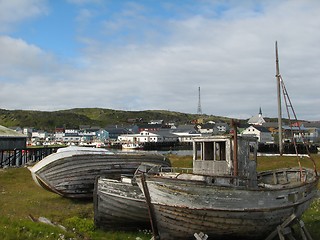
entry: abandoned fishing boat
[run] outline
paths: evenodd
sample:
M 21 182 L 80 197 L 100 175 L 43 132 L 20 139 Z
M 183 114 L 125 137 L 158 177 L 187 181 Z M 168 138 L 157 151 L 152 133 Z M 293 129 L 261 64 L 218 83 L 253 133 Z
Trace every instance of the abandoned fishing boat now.
M 149 210 L 154 237 L 160 237 L 160 239 L 193 239 L 194 234 L 199 232 L 207 234 L 210 238 L 253 239 L 273 239 L 278 233 L 280 239 L 284 239 L 281 230 L 283 226 L 289 226 L 294 219 L 299 219 L 304 212 L 309 206 L 317 194 L 317 187 L 319 180 L 315 163 L 310 154 L 302 132 L 300 132 L 309 157 L 313 164 L 313 169 L 303 168 L 300 161 L 293 132 L 291 140 L 295 146 L 299 167 L 257 172 L 257 139 L 237 135 L 237 125 L 234 123 L 234 135 L 199 137 L 193 138 L 193 173 L 153 171 L 149 173 L 144 173 L 137 177 L 138 186 L 143 190 Z M 281 89 L 282 89 L 287 111 L 290 126 L 299 126 L 298 121 L 279 71 L 278 50 L 276 42 L 276 71 L 278 98 L 279 149 L 280 155 L 282 155 Z M 292 124 L 289 109 L 291 109 L 296 122 Z
M 143 163 L 158 164 L 164 166 L 170 166 L 170 161 L 162 155 L 158 154 L 151 154 L 144 152 L 137 153 L 111 152 L 105 149 L 101 149 L 82 147 L 74 147 L 61 148 L 56 152 L 46 157 L 29 169 L 35 182 L 42 187 L 48 190 L 56 193 L 62 196 L 70 198 L 93 198 L 94 182 L 96 177 L 102 174 L 111 178 L 120 178 L 120 174 L 133 174 L 140 164 Z
M 256 169 L 257 144 L 256 139 L 246 137 L 226 135 L 227 136 L 195 137 L 193 144 L 193 173 L 161 171 L 139 175 L 136 180 L 144 193 L 148 204 L 154 234 L 162 239 L 194 239 L 194 233 L 202 232 L 206 234 L 212 239 L 224 237 L 234 239 L 263 239 L 293 213 L 299 218 L 308 207 L 315 196 L 319 179 L 315 170 L 303 168 L 296 168 L 280 169 L 258 173 Z M 202 149 L 199 154 L 197 149 Z
M 150 224 L 148 210 L 144 195 L 132 177 L 122 176 L 120 180 L 110 179 L 103 176 L 99 176 L 96 181 L 94 195 L 94 222 L 97 227 L 107 230 L 125 230 L 150 229 Z

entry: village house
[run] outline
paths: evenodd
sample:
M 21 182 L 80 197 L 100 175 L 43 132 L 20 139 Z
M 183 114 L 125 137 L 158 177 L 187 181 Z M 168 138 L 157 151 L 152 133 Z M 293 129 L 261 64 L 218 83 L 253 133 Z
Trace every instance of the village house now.
M 196 127 L 196 128 L 199 133 L 209 135 L 207 134 L 214 135 L 223 134 L 229 131 L 229 125 L 226 123 L 219 122 L 219 123 L 212 122 L 208 122 L 208 123 L 201 124 L 197 124 Z
M 64 136 L 62 138 L 62 142 L 72 144 L 79 144 L 81 140 L 81 136 L 79 134 L 79 130 L 75 129 L 65 129 Z
M 262 126 L 268 129 L 271 133 L 273 137 L 277 135 L 278 133 L 278 122 L 266 122 L 262 124 Z
M 35 139 L 45 140 L 48 136 L 48 133 L 43 130 L 33 130 L 32 133 L 32 138 Z
M 241 135 L 244 135 L 256 137 L 258 138 L 258 142 L 261 143 L 272 143 L 274 140 L 272 136 L 270 131 L 266 128 L 261 126 L 253 125 L 252 125 L 242 131 Z
M 144 131 L 153 132 L 157 132 L 162 128 L 162 124 L 157 124 L 141 123 L 143 124 L 138 124 L 137 126 L 138 130 L 137 130 L 139 133 Z
M 228 124 L 223 122 L 217 122 L 219 123 L 215 123 L 215 127 L 218 131 L 219 134 L 223 134 L 229 132 L 230 128 Z
M 136 134 L 129 134 L 121 135 L 118 137 L 118 141 L 124 143 L 154 143 L 173 142 L 177 142 L 178 140 L 178 136 L 174 134 L 172 134 L 169 130 L 165 129 L 163 129 L 156 132 L 142 131 L 140 133 Z
M 91 142 L 96 140 L 103 141 L 107 139 L 108 138 L 108 134 L 103 132 L 106 132 L 106 130 L 102 129 L 98 126 L 87 126 L 83 127 L 80 126 L 79 134 L 81 137 L 81 142 Z M 103 133 L 105 134 L 102 134 Z
M 298 127 L 295 123 L 292 127 L 293 135 L 296 141 L 298 142 L 302 142 L 302 137 L 301 132 L 303 135 L 303 137 L 305 141 L 312 143 L 319 143 L 320 139 L 320 122 L 298 122 L 299 126 Z M 274 138 L 278 135 L 278 123 L 276 122 L 264 122 L 262 126 L 267 128 L 271 133 Z M 282 127 L 283 137 L 284 141 L 291 142 L 292 140 L 292 135 L 291 128 L 289 125 L 285 125 L 283 126 Z M 298 132 L 300 131 L 301 133 Z
M 141 133 L 135 134 L 127 134 L 118 136 L 118 141 L 124 143 L 138 143 L 155 142 L 163 142 L 163 137 L 153 132 L 143 131 L 139 132 Z
M 104 129 L 108 132 L 109 138 L 112 141 L 117 141 L 119 136 L 124 135 L 128 135 L 134 133 L 128 129 L 123 127 L 113 126 L 109 126 Z
M 150 124 L 154 124 L 163 125 L 164 124 L 164 120 L 151 120 L 147 123 Z
M 177 136 L 178 137 L 178 141 L 182 143 L 189 143 L 193 142 L 193 137 L 198 137 L 202 135 L 195 129 L 194 125 L 180 125 L 175 128 L 171 130 L 171 133 Z
M 170 129 L 162 129 L 158 131 L 157 134 L 162 137 L 164 143 L 165 142 L 178 142 L 179 140 L 178 141 L 178 137 L 175 133 L 174 135 Z
M 320 121 L 316 121 L 318 122 L 304 122 L 303 124 L 306 129 L 308 129 L 308 133 L 306 137 L 309 142 L 316 143 L 320 143 Z

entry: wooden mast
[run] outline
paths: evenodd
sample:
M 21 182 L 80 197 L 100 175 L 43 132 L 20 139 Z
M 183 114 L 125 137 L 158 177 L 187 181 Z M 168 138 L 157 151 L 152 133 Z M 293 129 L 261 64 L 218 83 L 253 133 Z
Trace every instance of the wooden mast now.
M 282 119 L 281 100 L 281 78 L 279 68 L 278 49 L 277 42 L 277 40 L 275 44 L 276 54 L 276 71 L 277 85 L 277 89 L 278 107 L 278 125 L 279 143 L 279 152 L 281 156 L 283 154 L 283 150 L 282 131 Z

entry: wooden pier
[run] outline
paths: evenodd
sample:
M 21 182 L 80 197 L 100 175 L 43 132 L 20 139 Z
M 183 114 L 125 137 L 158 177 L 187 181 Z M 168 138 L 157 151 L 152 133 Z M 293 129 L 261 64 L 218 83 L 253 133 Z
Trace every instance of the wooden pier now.
M 56 152 L 59 147 L 43 147 L 39 148 L 27 148 L 23 149 L 5 150 L 0 150 L 0 168 L 9 167 L 17 167 L 36 162 L 41 160 L 45 157 L 55 152 Z

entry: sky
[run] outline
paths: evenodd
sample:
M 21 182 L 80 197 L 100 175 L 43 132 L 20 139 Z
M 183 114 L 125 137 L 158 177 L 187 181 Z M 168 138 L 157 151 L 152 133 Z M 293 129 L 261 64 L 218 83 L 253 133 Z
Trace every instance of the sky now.
M 201 89 L 201 109 L 204 114 L 244 119 L 258 114 L 261 107 L 264 117 L 277 117 L 277 92 L 275 58 L 275 42 L 278 41 L 280 70 L 294 110 L 298 118 L 311 121 L 320 121 L 320 30 L 320 1 L 316 0 L 224 0 L 33 0 L 0 0 L 0 108 L 11 110 L 19 109 L 26 110 L 54 111 L 75 108 L 103 108 L 129 111 L 152 110 L 166 110 L 187 113 L 197 113 L 199 101 L 198 87 Z M 287 117 L 286 108 L 283 104 L 283 116 Z

